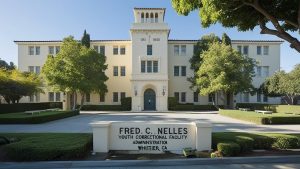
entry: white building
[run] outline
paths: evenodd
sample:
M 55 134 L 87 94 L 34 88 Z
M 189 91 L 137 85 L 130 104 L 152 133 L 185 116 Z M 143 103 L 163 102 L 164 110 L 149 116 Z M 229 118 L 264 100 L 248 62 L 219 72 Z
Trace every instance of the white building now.
M 166 111 L 168 108 L 168 97 L 174 97 L 178 98 L 180 103 L 191 103 L 203 105 L 212 104 L 212 96 L 200 96 L 189 88 L 191 84 L 187 81 L 187 77 L 192 77 L 193 72 L 190 68 L 189 60 L 193 54 L 193 49 L 198 40 L 173 40 L 169 39 L 170 29 L 164 20 L 165 12 L 165 8 L 134 8 L 134 14 L 135 20 L 130 30 L 131 40 L 91 40 L 91 46 L 107 57 L 108 68 L 106 73 L 109 78 L 107 82 L 108 94 L 101 96 L 95 93 L 87 94 L 86 99 L 86 104 L 109 105 L 114 105 L 119 104 L 122 97 L 132 97 L 132 111 L 149 110 Z M 256 69 L 256 76 L 253 81 L 255 87 L 259 87 L 264 79 L 280 69 L 280 45 L 283 41 L 264 41 L 242 40 L 233 40 L 231 45 L 246 56 L 256 59 L 258 62 Z M 61 41 L 14 41 L 18 46 L 18 68 L 22 71 L 40 72 L 48 54 L 57 54 L 60 49 Z M 21 102 L 37 102 L 62 101 L 62 93 L 59 93 L 46 90 L 45 94 L 41 93 L 31 97 L 23 98 Z M 268 98 L 260 94 L 252 95 L 246 93 L 235 96 L 236 102 L 242 102 L 279 103 L 281 99 L 275 98 Z

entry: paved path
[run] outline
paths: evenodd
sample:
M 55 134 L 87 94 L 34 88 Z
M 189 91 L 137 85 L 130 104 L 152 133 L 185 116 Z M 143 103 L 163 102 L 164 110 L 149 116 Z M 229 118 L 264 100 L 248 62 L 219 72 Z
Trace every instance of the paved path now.
M 97 168 L 106 169 L 127 169 L 131 168 L 136 169 L 145 168 L 150 169 L 154 168 L 159 169 L 197 169 L 221 169 L 219 168 L 226 169 L 300 169 L 300 156 L 279 156 L 277 157 L 246 157 L 248 158 L 235 157 L 219 159 L 192 159 L 170 160 L 130 160 L 102 161 L 65 161 L 43 162 L 36 162 L 18 163 L 14 162 L 8 163 L 0 163 L 0 169 L 61 169 L 93 169 Z
M 188 122 L 199 121 L 204 121 L 213 123 L 213 131 L 216 132 L 230 131 L 241 132 L 270 132 L 293 133 L 300 133 L 300 125 L 258 125 L 248 122 L 238 120 L 222 116 L 217 113 L 219 112 L 167 112 L 163 113 L 149 112 L 136 113 L 132 112 L 109 112 L 91 111 L 87 112 L 83 111 L 82 110 L 81 115 L 59 120 L 54 121 L 42 124 L 22 125 L 0 125 L 0 132 L 70 132 L 74 133 L 81 132 L 85 133 L 88 132 L 93 132 L 89 124 L 89 123 L 97 121 L 171 121 L 184 121 Z

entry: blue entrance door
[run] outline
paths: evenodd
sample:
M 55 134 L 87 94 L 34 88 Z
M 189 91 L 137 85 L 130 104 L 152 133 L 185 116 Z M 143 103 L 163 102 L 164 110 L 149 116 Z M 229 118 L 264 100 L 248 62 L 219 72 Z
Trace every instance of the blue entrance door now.
M 144 93 L 144 110 L 156 110 L 156 98 L 155 91 L 151 89 L 147 89 Z

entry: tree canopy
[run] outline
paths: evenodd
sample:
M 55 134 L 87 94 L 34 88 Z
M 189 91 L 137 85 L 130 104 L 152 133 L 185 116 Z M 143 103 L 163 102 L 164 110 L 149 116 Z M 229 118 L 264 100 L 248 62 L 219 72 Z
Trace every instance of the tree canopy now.
M 25 72 L 21 72 L 17 70 L 10 70 L 0 69 L 0 95 L 4 98 L 7 103 L 17 103 L 24 96 L 30 96 L 36 93 L 37 92 L 44 92 L 41 88 L 42 84 L 40 80 L 36 74 L 32 73 Z
M 262 89 L 264 93 L 271 97 L 274 97 L 283 96 L 287 103 L 291 103 L 292 104 L 294 103 L 294 99 L 295 97 L 300 95 L 300 64 L 299 64 L 295 66 L 295 67 L 291 72 L 287 73 L 283 71 L 281 71 L 277 72 L 270 77 L 266 79 L 263 85 L 262 84 Z
M 207 95 L 213 93 L 219 92 L 228 93 L 235 93 L 249 91 L 253 90 L 252 82 L 252 78 L 254 75 L 254 68 L 255 62 L 250 58 L 244 57 L 230 46 L 219 42 L 216 42 L 211 44 L 208 50 L 203 52 L 202 57 L 202 63 L 198 71 L 197 70 L 196 86 L 199 90 L 201 95 Z
M 221 23 L 225 27 L 236 27 L 240 31 L 244 31 L 253 30 L 256 26 L 260 26 L 261 34 L 267 34 L 274 35 L 289 42 L 291 47 L 300 52 L 300 44 L 299 37 L 294 37 L 290 32 L 296 31 L 300 32 L 300 1 L 298 0 L 226 0 L 172 0 L 172 5 L 175 10 L 180 14 L 184 15 L 188 15 L 191 11 L 199 9 L 199 14 L 201 19 L 201 23 L 203 27 L 208 27 L 213 24 L 217 23 Z
M 107 65 L 105 64 L 106 58 L 102 55 L 96 52 L 95 50 L 82 45 L 76 41 L 73 37 L 68 37 L 63 40 L 60 52 L 55 56 L 49 55 L 45 64 L 43 67 L 42 72 L 48 85 L 59 91 L 68 92 L 74 94 L 74 104 L 76 104 L 77 95 L 76 94 L 78 91 L 82 96 L 81 106 L 83 103 L 84 95 L 91 92 L 106 93 L 107 89 L 105 82 L 108 78 L 105 74 L 105 70 L 107 69 Z M 75 105 L 72 107 L 75 108 Z
M 15 66 L 13 62 L 10 62 L 9 64 L 5 61 L 0 59 L 0 68 L 8 70 L 12 70 L 15 69 Z

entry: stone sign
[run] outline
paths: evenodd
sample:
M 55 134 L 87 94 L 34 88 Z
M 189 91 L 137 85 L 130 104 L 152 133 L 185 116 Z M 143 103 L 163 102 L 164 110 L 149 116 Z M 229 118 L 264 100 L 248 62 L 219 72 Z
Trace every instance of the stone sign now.
M 211 124 L 209 123 L 194 122 L 190 123 L 151 122 L 97 122 L 91 124 L 93 128 L 93 142 L 94 152 L 107 152 L 110 150 L 123 150 L 127 151 L 148 152 L 153 152 L 158 153 L 166 151 L 182 151 L 183 148 L 193 148 L 199 150 L 211 150 Z

